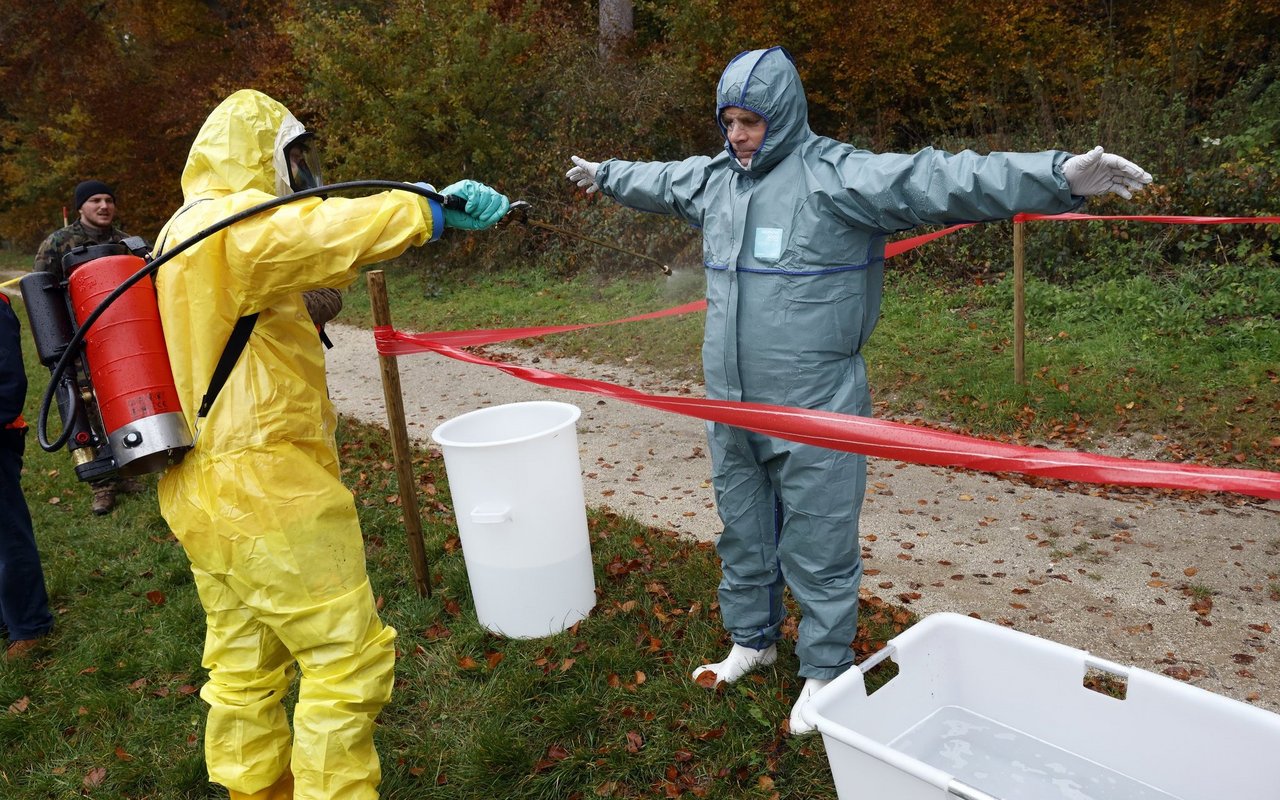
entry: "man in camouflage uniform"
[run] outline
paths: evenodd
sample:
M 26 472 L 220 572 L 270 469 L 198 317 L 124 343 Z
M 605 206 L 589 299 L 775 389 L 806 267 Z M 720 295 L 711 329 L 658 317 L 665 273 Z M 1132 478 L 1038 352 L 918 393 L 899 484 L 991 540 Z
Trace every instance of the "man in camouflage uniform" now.
M 34 271 L 51 272 L 61 283 L 67 279 L 62 263 L 63 257 L 75 247 L 121 242 L 129 235 L 115 226 L 116 208 L 114 189 L 99 180 L 87 180 L 77 185 L 74 194 L 74 206 L 78 216 L 74 222 L 50 234 L 39 247 L 34 264 Z M 109 478 L 91 483 L 93 494 L 92 509 L 96 515 L 108 514 L 114 507 L 116 492 L 137 492 L 143 487 L 137 480 Z

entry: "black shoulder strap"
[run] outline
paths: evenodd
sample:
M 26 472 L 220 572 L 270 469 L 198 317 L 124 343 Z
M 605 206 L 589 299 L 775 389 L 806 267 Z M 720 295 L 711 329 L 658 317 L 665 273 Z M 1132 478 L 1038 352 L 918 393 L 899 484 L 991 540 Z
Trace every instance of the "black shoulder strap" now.
M 259 313 L 254 313 L 238 319 L 211 376 L 210 382 L 197 414 L 197 419 L 206 417 L 213 403 L 223 387 L 246 344 L 256 323 Z

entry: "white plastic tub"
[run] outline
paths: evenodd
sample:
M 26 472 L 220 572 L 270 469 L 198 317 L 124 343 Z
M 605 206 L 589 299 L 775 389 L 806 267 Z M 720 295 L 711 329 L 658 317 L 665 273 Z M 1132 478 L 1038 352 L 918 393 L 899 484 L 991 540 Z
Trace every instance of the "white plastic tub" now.
M 462 549 L 478 620 L 487 630 L 512 638 L 535 638 L 556 634 L 585 618 L 595 605 L 595 587 L 576 433 L 580 410 L 571 404 L 543 400 L 488 407 L 450 419 L 433 430 L 432 437 L 441 447 L 456 514 Z
M 1280 715 L 1143 670 L 1097 659 L 1086 652 L 964 616 L 933 614 L 890 641 L 885 649 L 825 687 L 806 708 L 805 717 L 821 731 L 840 800 L 936 800 L 955 797 L 988 800 L 1280 800 Z M 863 676 L 887 657 L 899 667 L 899 673 L 868 696 Z M 1123 690 L 1123 700 L 1084 686 L 1087 671 L 1102 675 Z

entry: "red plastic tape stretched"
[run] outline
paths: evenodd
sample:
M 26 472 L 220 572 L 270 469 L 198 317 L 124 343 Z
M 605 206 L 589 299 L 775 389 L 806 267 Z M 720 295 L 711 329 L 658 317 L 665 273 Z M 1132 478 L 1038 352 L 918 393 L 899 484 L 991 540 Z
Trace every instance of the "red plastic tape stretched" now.
M 705 310 L 707 301 L 701 300 L 675 307 L 626 318 L 604 322 L 571 325 L 491 329 L 476 329 L 464 331 L 441 331 L 417 334 L 440 345 L 463 347 L 483 345 L 605 326 L 654 319 Z M 885 259 L 890 258 L 961 229 L 971 227 L 977 223 L 968 223 L 949 227 L 945 229 L 887 244 L 885 250 Z
M 552 388 L 589 393 L 696 418 L 728 424 L 796 442 L 918 464 L 966 468 L 988 472 L 1010 472 L 1080 482 L 1237 493 L 1280 500 L 1280 473 L 1252 470 L 1222 469 L 1193 465 L 1145 461 L 1008 444 L 866 417 L 753 403 L 650 394 L 598 380 L 575 378 L 539 369 L 495 362 L 431 339 L 429 334 L 405 334 L 386 325 L 373 329 L 379 354 L 396 356 L 430 351 L 468 363 L 496 368 L 515 377 Z
M 1120 220 L 1177 224 L 1211 225 L 1216 224 L 1280 224 L 1280 217 L 1273 216 L 1251 217 L 1174 216 L 1116 215 L 1093 215 L 1074 213 L 1067 213 L 1052 215 L 1021 213 L 1014 216 L 1013 222 L 1038 221 L 1091 221 Z
M 573 325 L 406 334 L 384 325 L 374 329 L 378 352 L 390 356 L 434 352 L 465 362 L 497 368 L 513 376 L 553 388 L 597 394 L 640 405 L 730 425 L 797 442 L 919 464 L 965 468 L 988 472 L 1010 472 L 1079 482 L 1235 493 L 1280 500 L 1280 473 L 1145 461 L 1009 444 L 871 418 L 761 404 L 648 394 L 602 381 L 574 378 L 543 370 L 490 361 L 456 348 L 501 342 L 700 311 L 707 306 L 703 300 L 677 307 L 609 322 Z M 1124 220 L 1187 224 L 1280 224 L 1280 217 L 1098 216 L 1070 213 L 1057 215 L 1017 214 L 1014 222 L 1041 220 L 1060 221 Z M 886 259 L 969 226 L 972 222 L 891 243 L 885 248 Z

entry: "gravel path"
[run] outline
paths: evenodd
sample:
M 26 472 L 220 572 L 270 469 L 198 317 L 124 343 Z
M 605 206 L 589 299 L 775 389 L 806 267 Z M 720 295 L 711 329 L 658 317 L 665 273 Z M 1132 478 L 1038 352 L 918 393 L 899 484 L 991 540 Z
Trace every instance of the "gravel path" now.
M 1073 490 L 1039 488 L 989 475 L 872 459 L 862 526 L 867 591 L 925 614 L 947 610 L 967 614 L 1089 651 L 1102 658 L 1164 674 L 1271 711 L 1280 711 L 1280 502 L 1228 497 L 1188 500 L 1148 491 L 1108 492 L 1096 487 Z M 720 529 L 708 479 L 710 469 L 701 421 L 592 395 L 548 389 L 491 369 L 425 353 L 398 359 L 411 439 L 428 445 L 430 430 L 449 418 L 485 406 L 539 399 L 569 401 L 583 410 L 577 431 L 587 504 L 610 508 L 652 526 L 710 540 Z M 336 346 L 328 355 L 330 391 L 340 413 L 386 425 L 376 350 L 369 330 L 331 324 L 328 331 Z M 676 384 L 658 375 L 510 351 L 513 361 L 572 376 L 599 379 L 660 394 L 702 393 L 701 384 Z

